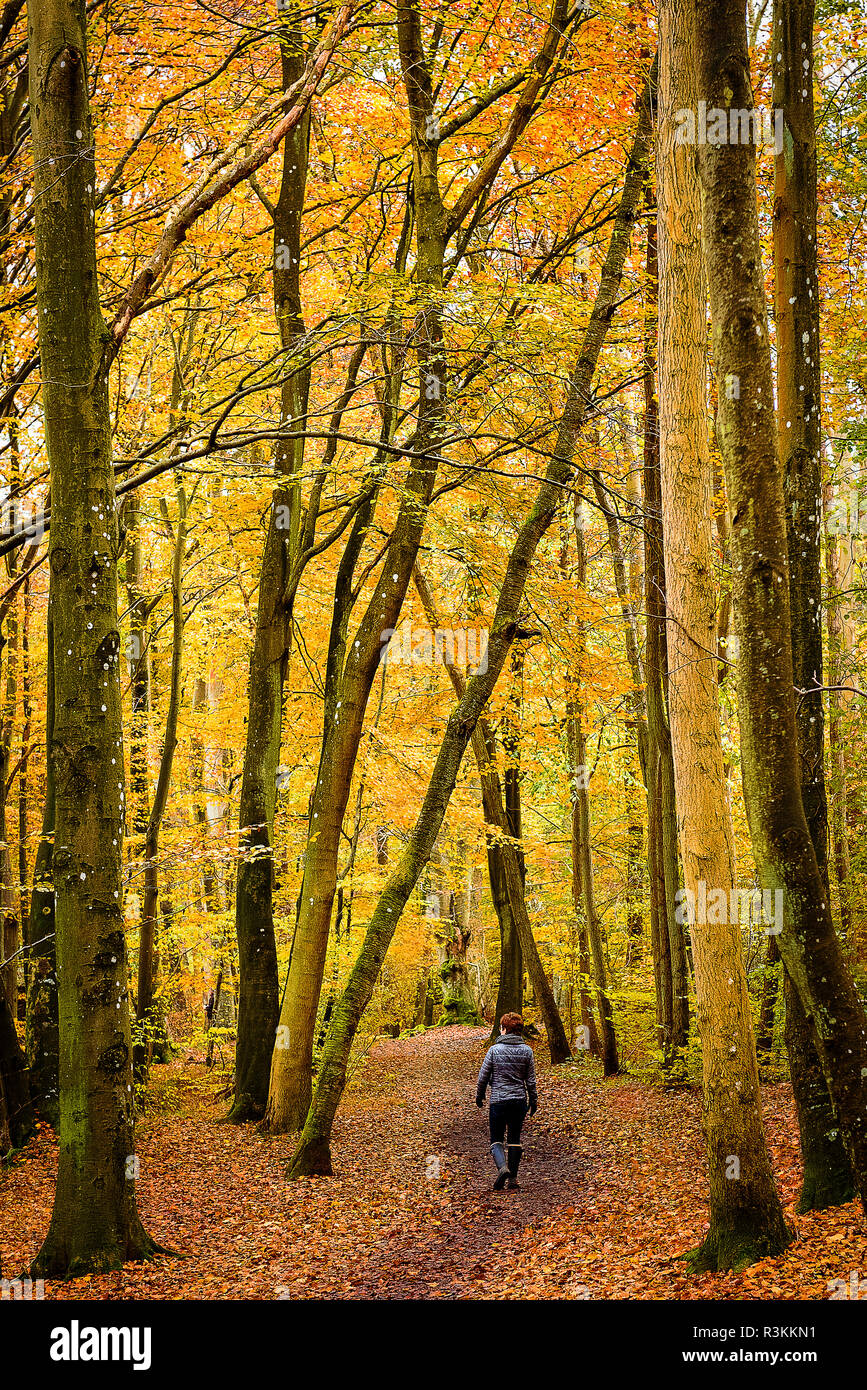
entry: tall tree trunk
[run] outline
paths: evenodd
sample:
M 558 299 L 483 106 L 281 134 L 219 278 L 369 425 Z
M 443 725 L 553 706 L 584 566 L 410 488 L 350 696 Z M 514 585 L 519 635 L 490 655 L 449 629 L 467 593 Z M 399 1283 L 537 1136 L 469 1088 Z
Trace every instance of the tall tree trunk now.
M 569 782 L 569 794 L 572 810 L 570 821 L 571 892 L 572 918 L 571 932 L 578 964 L 578 992 L 580 1032 L 575 1032 L 573 1012 L 570 1008 L 570 1045 L 577 1041 L 580 1050 L 602 1058 L 602 1044 L 592 1010 L 593 976 L 578 846 L 577 797 L 578 789 L 588 774 L 577 748 L 574 694 L 567 696 L 564 725 Z M 574 570 L 569 561 L 571 527 L 567 507 L 563 507 L 560 519 L 559 571 L 562 579 L 574 589 Z M 609 533 L 618 590 L 623 572 L 618 530 L 599 481 L 596 493 L 603 511 L 610 518 Z M 637 637 L 633 641 L 631 624 L 627 624 L 626 643 L 636 689 L 635 701 L 640 702 L 641 681 Z M 573 501 L 573 515 L 576 528 L 583 522 L 577 495 Z M 575 673 L 568 672 L 569 691 L 574 691 Z M 570 627 L 575 623 L 572 614 L 567 610 Z M 639 710 L 639 739 L 641 747 L 641 718 Z
M 439 857 L 447 875 L 446 882 L 453 884 L 444 894 L 446 909 L 444 921 L 438 932 L 443 959 L 440 969 L 443 992 L 443 1015 L 440 1022 L 478 1025 L 483 1021 L 480 1016 L 467 962 L 467 956 L 470 943 L 469 896 L 467 853 L 465 841 L 458 841 L 454 854 L 454 862 L 450 867 L 444 855 Z
M 20 952 L 19 895 L 13 876 L 12 857 L 8 841 L 8 795 L 12 774 L 11 762 L 18 688 L 19 642 L 18 618 L 13 605 L 9 615 L 5 633 L 0 629 L 0 650 L 6 657 L 5 681 L 0 716 L 0 928 L 0 960 L 10 962 L 0 968 L 0 990 L 5 990 L 13 1019 L 17 1013 L 18 979 L 21 960 Z
M 815 120 L 813 102 L 813 33 L 815 0 L 773 0 L 774 108 L 783 112 L 783 150 L 776 152 L 774 215 L 775 316 L 777 360 L 777 442 L 785 489 L 795 712 L 804 811 L 825 892 L 830 903 L 827 844 L 828 816 L 824 769 L 824 737 L 821 542 L 821 389 L 817 233 Z M 787 1051 L 798 1116 L 804 1174 L 798 1209 L 803 1212 L 851 1200 L 855 1193 L 854 1178 L 811 1036 L 809 1023 L 797 991 L 785 981 Z
M 663 531 L 659 436 L 659 412 L 656 388 L 658 305 L 658 262 L 655 217 L 648 218 L 646 263 L 648 291 L 642 376 L 644 401 L 643 440 L 644 556 L 646 635 L 645 670 L 647 734 L 648 833 L 654 836 L 652 862 L 657 870 L 651 884 L 651 910 L 656 915 L 654 956 L 658 1028 L 664 1069 L 668 1070 L 686 1046 L 689 1027 L 689 995 L 685 929 L 674 908 L 680 880 L 673 755 L 668 712 L 668 647 L 666 613 L 666 579 Z
M 825 484 L 823 491 L 825 522 L 825 555 L 827 586 L 827 604 L 829 709 L 828 732 L 831 763 L 830 811 L 834 872 L 837 886 L 841 929 L 846 936 L 850 931 L 852 915 L 851 905 L 852 883 L 848 822 L 848 781 L 846 761 L 846 737 L 844 713 L 847 697 L 834 688 L 844 684 L 848 666 L 846 625 L 842 613 L 842 595 L 846 585 L 839 537 L 828 525 L 828 512 L 832 502 L 830 484 Z
M 744 794 L 754 851 L 763 885 L 784 892 L 784 919 L 778 947 L 804 1006 L 862 1199 L 867 1206 L 867 1019 L 842 955 L 802 802 L 793 688 L 785 506 L 772 407 L 773 384 L 756 201 L 755 152 L 751 144 L 732 144 L 698 149 L 703 197 L 702 226 L 709 278 L 716 380 L 738 384 L 720 395 L 720 441 L 731 513 L 734 595 L 740 651 L 739 696 Z M 708 107 L 753 110 L 745 16 L 740 0 L 698 0 L 698 90 Z
M 511 909 L 503 862 L 503 851 L 501 843 L 489 835 L 487 846 L 487 856 L 490 892 L 498 921 L 500 936 L 500 964 L 495 1014 L 492 1026 L 491 1042 L 499 1035 L 499 1023 L 504 1013 L 513 1012 L 521 1013 L 523 1006 L 523 961 L 517 927 Z M 512 828 L 507 826 L 508 834 L 513 835 Z M 489 824 L 488 814 L 484 817 Z
M 586 625 L 580 621 L 577 626 L 576 661 L 571 683 L 573 692 L 568 705 L 567 720 L 571 734 L 573 778 L 573 799 L 571 829 L 573 876 L 577 874 L 581 887 L 581 898 L 593 971 L 599 1022 L 604 1077 L 618 1075 L 620 1067 L 612 1007 L 608 994 L 601 924 L 596 907 L 590 825 L 590 801 L 582 688 L 586 678 Z M 576 526 L 575 531 L 577 561 L 574 576 L 576 591 L 583 591 L 586 584 L 586 550 L 582 528 Z
M 150 707 L 150 655 L 148 639 L 149 605 L 143 590 L 143 569 L 141 535 L 141 496 L 135 491 L 129 495 L 125 511 L 125 572 L 129 627 L 126 653 L 130 671 L 131 711 L 129 730 L 130 802 L 130 819 L 135 839 L 133 851 L 136 855 L 143 850 L 149 815 L 148 726 Z
M 483 810 L 490 841 L 491 829 L 496 833 L 499 848 L 498 863 L 501 869 L 509 914 L 517 935 L 520 958 L 526 965 L 529 978 L 543 1017 L 552 1062 L 556 1064 L 570 1056 L 569 1044 L 532 932 L 524 894 L 523 859 L 520 844 L 512 833 L 504 803 L 502 786 L 496 760 L 496 739 L 487 717 L 480 714 L 471 735 L 471 742 L 481 781 Z M 414 580 L 430 626 L 435 630 L 440 626 L 430 588 L 418 565 L 414 569 Z M 444 656 L 446 669 L 459 700 L 463 699 L 467 688 L 466 680 L 453 661 Z
M 756 1045 L 757 1055 L 760 1061 L 770 1053 L 772 1048 L 780 980 L 779 962 L 780 958 L 775 936 L 769 936 L 763 967 L 759 1016 L 756 1037 Z
M 166 1040 L 162 1006 L 156 1002 L 156 952 L 159 881 L 158 860 L 160 835 L 169 795 L 177 736 L 181 694 L 184 619 L 182 586 L 187 534 L 187 498 L 181 474 L 177 474 L 175 492 L 178 513 L 175 525 L 171 526 L 166 503 L 162 503 L 163 518 L 172 532 L 173 546 L 171 581 L 172 618 L 172 647 L 168 697 L 162 755 L 145 837 L 144 868 L 144 889 L 139 948 L 136 1015 L 139 1038 L 134 1049 L 134 1064 L 137 1076 L 142 1078 L 155 1051 L 165 1056 Z
M 295 584 L 301 548 L 301 478 L 304 464 L 306 419 L 311 375 L 300 288 L 301 236 L 308 166 L 310 118 L 309 111 L 285 140 L 278 202 L 269 207 L 274 229 L 273 279 L 275 314 L 286 359 L 281 399 L 281 424 L 298 437 L 278 440 L 274 458 L 277 475 L 262 558 L 256 626 L 249 678 L 247 731 L 239 810 L 241 837 L 236 890 L 236 918 L 240 983 L 234 1100 L 228 1119 L 238 1123 L 260 1118 L 266 1110 L 280 999 L 273 915 L 273 827 L 282 734 L 284 686 L 290 658 Z M 287 22 L 281 30 L 282 89 L 287 90 L 303 72 L 305 60 L 302 30 Z
M 656 752 L 655 744 L 651 743 L 651 753 L 649 761 L 648 814 L 648 860 L 651 900 L 651 938 L 656 1006 L 657 1040 L 663 1067 L 667 1066 L 673 1052 L 672 1043 L 674 1011 L 673 1006 L 673 983 L 670 948 L 671 944 L 666 924 L 670 910 L 666 895 L 666 883 L 662 859 L 663 854 L 661 780 L 662 774 L 662 763 Z
M 491 892 L 498 918 L 501 948 L 498 993 L 491 1035 L 492 1043 L 499 1035 L 499 1025 L 503 1014 L 511 1012 L 521 1013 L 523 1008 L 523 977 L 524 965 L 517 925 L 513 916 L 505 874 L 502 843 L 488 838 L 488 863 Z M 503 801 L 506 819 L 506 831 L 515 844 L 522 890 L 525 896 L 526 868 L 521 842 L 523 838 L 520 771 L 519 763 L 520 749 L 519 725 L 510 730 L 508 741 L 504 727 L 503 744 L 505 757 Z M 494 734 L 485 721 L 483 732 L 486 744 L 490 742 L 492 758 L 496 759 L 496 743 Z
M 642 960 L 643 932 L 643 874 L 644 826 L 639 816 L 631 786 L 627 791 L 630 803 L 630 818 L 627 831 L 627 888 L 626 897 L 627 967 L 638 966 Z
M 590 831 L 589 788 L 582 776 L 574 787 L 571 828 L 572 874 L 578 885 L 598 1011 L 600 1036 L 594 1049 L 591 1032 L 591 1049 L 601 1057 L 605 1077 L 619 1074 L 620 1067 L 612 1007 L 608 995 L 601 925 L 596 908 Z M 576 766 L 582 769 L 586 767 L 586 738 L 580 704 L 574 700 L 570 718 L 573 724 Z
M 31 603 L 30 582 L 28 578 L 23 585 L 23 605 L 21 634 L 22 676 L 21 686 L 22 694 L 21 760 L 18 805 L 18 871 L 19 907 L 22 941 L 29 946 L 31 941 L 30 920 L 28 846 L 29 842 L 30 776 L 31 737 L 32 729 L 32 695 L 30 649 L 30 633 Z M 30 973 L 30 960 L 28 951 L 25 969 L 25 978 L 29 983 Z
M 703 1065 L 703 1119 L 710 1184 L 710 1229 L 691 1261 L 694 1269 L 739 1269 L 785 1248 L 791 1239 L 775 1184 L 762 1121 L 757 1061 L 738 918 L 728 912 L 734 884 L 734 859 L 718 705 L 716 624 L 711 537 L 711 478 L 705 386 L 706 313 L 700 232 L 701 218 L 694 146 L 676 140 L 677 112 L 696 109 L 696 33 L 694 0 L 664 0 L 660 10 L 660 83 L 657 182 L 658 198 L 660 447 L 668 614 L 669 700 L 679 830 L 686 892 L 693 904 L 712 892 L 725 897 L 721 920 L 703 923 L 695 910 L 681 914 L 690 920 Z M 713 264 L 711 274 L 724 275 L 722 265 Z
M 81 0 L 31 0 L 28 34 L 39 334 L 45 438 L 49 460 L 52 515 L 49 550 L 55 692 L 52 750 L 56 805 L 55 883 L 60 1037 L 60 1148 L 55 1199 L 49 1232 L 32 1268 L 35 1274 L 60 1278 L 117 1268 L 126 1260 L 149 1257 L 155 1247 L 141 1225 L 136 1206 L 132 1074 L 126 951 L 122 914 L 123 760 L 116 561 L 118 548 L 104 323 L 100 312 L 94 235 L 93 146 L 88 96 L 84 5 Z

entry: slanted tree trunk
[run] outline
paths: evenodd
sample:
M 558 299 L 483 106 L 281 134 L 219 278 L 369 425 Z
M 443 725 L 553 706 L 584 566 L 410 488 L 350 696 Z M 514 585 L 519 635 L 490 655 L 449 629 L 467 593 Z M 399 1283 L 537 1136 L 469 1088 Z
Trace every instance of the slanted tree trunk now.
M 660 10 L 660 83 L 657 174 L 659 281 L 659 386 L 661 470 L 668 614 L 669 704 L 676 787 L 677 815 L 686 892 L 697 902 L 702 888 L 724 895 L 725 908 L 714 922 L 701 922 L 695 911 L 681 914 L 690 921 L 703 1066 L 703 1120 L 710 1186 L 710 1228 L 690 1263 L 698 1270 L 739 1269 L 785 1248 L 791 1238 L 776 1188 L 762 1120 L 758 1070 L 739 923 L 729 911 L 734 880 L 734 859 L 718 705 L 716 623 L 711 536 L 711 478 L 705 386 L 706 313 L 701 241 L 701 215 L 694 146 L 676 141 L 677 112 L 696 109 L 696 34 L 694 0 L 664 0 Z M 715 262 L 711 275 L 732 274 Z
M 331 1173 L 330 1139 L 334 1120 L 344 1088 L 352 1043 L 402 911 L 418 879 L 443 820 L 466 748 L 505 662 L 516 628 L 529 566 L 560 505 L 563 486 L 571 480 L 574 451 L 586 417 L 597 362 L 617 303 L 627 253 L 646 173 L 651 131 L 650 101 L 657 74 L 655 64 L 639 103 L 638 126 L 596 299 L 570 386 L 551 461 L 531 507 L 522 522 L 506 569 L 489 639 L 487 670 L 474 672 L 448 721 L 422 808 L 399 861 L 374 909 L 361 950 L 334 1011 L 320 1065 L 316 1090 L 288 1176 Z M 520 904 L 511 883 L 521 884 L 514 856 L 506 856 L 513 910 Z M 525 958 L 534 944 L 518 918 Z
M 785 505 L 773 410 L 773 383 L 756 202 L 755 149 L 747 142 L 698 149 L 702 189 L 702 227 L 709 278 L 716 380 L 738 386 L 720 393 L 720 442 L 732 519 L 732 562 L 739 647 L 739 700 L 744 794 L 753 845 L 763 887 L 783 889 L 785 921 L 778 942 L 782 959 L 803 1003 L 863 1203 L 867 1204 L 867 1020 L 835 935 L 829 900 L 805 816 L 801 790 L 793 684 Z M 740 0 L 698 0 L 698 86 L 707 107 L 751 111 L 753 106 L 745 16 Z
M 116 561 L 118 546 L 106 357 L 107 335 L 99 307 L 94 228 L 93 144 L 88 97 L 84 4 L 79 0 L 31 0 L 28 34 L 39 335 L 45 437 L 50 467 L 52 518 L 49 553 L 55 697 L 52 749 L 56 805 L 54 871 L 60 1035 L 60 1146 L 56 1193 L 49 1232 L 33 1266 L 33 1274 L 60 1278 L 118 1268 L 127 1260 L 147 1257 L 155 1250 L 140 1221 L 136 1207 L 132 1075 L 126 951 L 122 917 L 124 788 Z
M 394 629 L 412 574 L 437 471 L 436 463 L 424 459 L 410 468 L 399 513 L 375 590 L 352 643 L 349 635 L 353 575 L 374 510 L 375 492 L 358 513 L 338 569 L 326 675 L 325 717 L 319 767 L 312 799 L 303 879 L 289 971 L 280 1012 L 278 1041 L 272 1060 L 266 1126 L 273 1134 L 301 1128 L 311 1102 L 314 1033 L 337 880 L 338 849 L 370 692 L 382 655 L 382 632 Z M 436 453 L 445 418 L 446 378 L 440 303 L 445 242 L 445 212 L 440 195 L 437 170 L 438 139 L 430 122 L 433 110 L 431 82 L 422 51 L 418 13 L 411 5 L 398 11 L 398 33 L 412 128 L 417 257 L 416 276 L 423 301 L 417 317 L 416 337 L 419 362 L 419 405 L 415 449 L 424 456 L 430 448 Z M 390 440 L 397 420 L 395 391 L 403 374 L 396 362 L 388 383 L 389 399 L 383 413 L 383 440 Z
M 830 902 L 828 867 L 828 816 L 824 769 L 824 733 L 821 544 L 821 388 L 817 243 L 816 149 L 813 98 L 813 32 L 815 0 L 775 0 L 773 9 L 774 109 L 784 111 L 783 150 L 776 153 L 774 216 L 775 312 L 777 359 L 777 441 L 785 489 L 795 711 L 804 810 L 824 888 Z M 798 1208 L 802 1212 L 850 1201 L 855 1194 L 854 1178 L 800 998 L 787 977 L 785 985 L 787 1051 L 798 1117 L 804 1174 Z

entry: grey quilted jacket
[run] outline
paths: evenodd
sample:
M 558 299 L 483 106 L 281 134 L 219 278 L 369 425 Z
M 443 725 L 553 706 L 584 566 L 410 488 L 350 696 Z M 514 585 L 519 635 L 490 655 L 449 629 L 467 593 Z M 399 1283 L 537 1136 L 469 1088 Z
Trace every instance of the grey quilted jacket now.
M 479 1073 L 477 1085 L 477 1103 L 483 1103 L 487 1087 L 491 1085 L 491 1103 L 529 1100 L 531 1108 L 536 1109 L 538 1099 L 533 1050 L 515 1033 L 506 1033 L 488 1051 Z

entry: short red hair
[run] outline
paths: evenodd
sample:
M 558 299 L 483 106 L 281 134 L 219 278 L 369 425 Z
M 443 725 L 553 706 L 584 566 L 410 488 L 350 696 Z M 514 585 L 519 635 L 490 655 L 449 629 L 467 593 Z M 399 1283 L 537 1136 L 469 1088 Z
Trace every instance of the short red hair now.
M 518 1033 L 522 1032 L 524 1025 L 524 1020 L 520 1014 L 514 1012 L 510 1012 L 503 1015 L 501 1019 L 501 1024 L 508 1033 Z

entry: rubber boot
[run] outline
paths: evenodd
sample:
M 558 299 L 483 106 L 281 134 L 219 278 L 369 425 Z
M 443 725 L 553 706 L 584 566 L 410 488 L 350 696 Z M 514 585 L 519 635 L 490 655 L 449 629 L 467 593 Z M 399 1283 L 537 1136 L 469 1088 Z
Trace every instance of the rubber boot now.
M 509 1167 L 508 1169 L 504 1145 L 501 1143 L 493 1143 L 491 1146 L 491 1153 L 498 1170 L 498 1175 L 493 1184 L 494 1190 L 500 1191 L 504 1187 L 509 1176 Z
M 517 1175 L 522 1156 L 522 1145 L 510 1144 L 508 1147 L 508 1190 L 519 1190 L 519 1185 L 517 1181 Z

